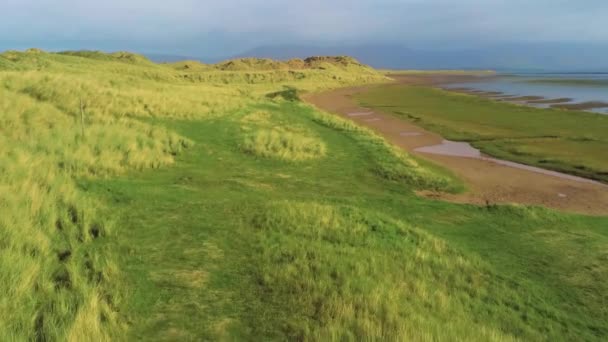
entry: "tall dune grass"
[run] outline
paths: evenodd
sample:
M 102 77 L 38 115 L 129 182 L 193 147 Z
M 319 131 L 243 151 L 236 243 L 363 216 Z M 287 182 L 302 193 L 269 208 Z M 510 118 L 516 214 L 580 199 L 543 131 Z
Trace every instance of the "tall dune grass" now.
M 124 320 L 116 311 L 123 289 L 114 253 L 105 242 L 112 238 L 112 220 L 98 202 L 78 187 L 76 182 L 79 177 L 103 177 L 140 169 L 163 167 L 173 163 L 174 156 L 190 145 L 190 141 L 162 127 L 152 124 L 150 118 L 165 118 L 205 120 L 229 115 L 263 99 L 266 93 L 280 89 L 282 85 L 296 83 L 302 89 L 328 88 L 348 83 L 383 81 L 382 76 L 362 67 L 358 74 L 340 67 L 330 72 L 322 70 L 267 70 L 227 71 L 190 64 L 170 65 L 155 64 L 140 56 L 128 53 L 70 52 L 55 54 L 32 49 L 25 52 L 11 51 L 0 54 L 0 292 L 0 341 L 38 340 L 103 341 L 114 339 L 125 331 Z M 324 154 L 324 146 L 315 139 L 293 133 L 271 131 L 254 137 L 253 150 L 262 139 L 265 147 L 259 153 L 301 159 Z
M 0 156 L 0 240 L 2 244 L 0 251 L 0 287 L 3 293 L 0 300 L 0 340 L 62 340 L 72 333 L 78 324 L 89 326 L 103 325 L 104 329 L 98 333 L 80 334 L 82 338 L 101 340 L 109 339 L 109 333 L 120 331 L 120 326 L 112 307 L 120 298 L 120 294 L 111 290 L 117 281 L 117 270 L 112 255 L 104 252 L 96 241 L 110 234 L 111 222 L 98 214 L 98 204 L 77 189 L 72 179 L 43 154 L 36 153 L 15 147 L 12 142 L 2 139 L 3 152 Z M 93 297 L 97 302 L 94 314 L 75 320 Z
M 287 161 L 302 161 L 321 158 L 325 156 L 327 148 L 324 142 L 310 130 L 293 123 L 289 124 L 285 122 L 281 118 L 266 111 L 257 111 L 246 115 L 240 119 L 243 137 L 243 141 L 241 147 L 244 152 L 260 157 L 280 159 Z
M 284 128 L 276 128 L 272 129 L 258 129 L 254 132 L 247 135 L 242 147 L 247 152 L 258 156 L 265 157 L 276 158 L 291 161 L 299 161 L 313 159 L 323 157 L 326 153 L 326 146 L 319 138 L 308 136 L 302 133 L 290 131 Z
M 173 155 L 187 145 L 188 141 L 174 134 L 131 119 L 121 118 L 101 120 L 87 118 L 83 136 L 80 120 L 50 104 L 0 87 L 0 232 L 1 254 L 0 287 L 4 293 L 0 300 L 0 340 L 63 340 L 71 336 L 71 340 L 107 340 L 122 329 L 113 307 L 120 299 L 120 293 L 112 290 L 119 282 L 117 269 L 112 254 L 104 250 L 96 240 L 106 239 L 112 222 L 98 211 L 99 204 L 78 189 L 73 176 L 102 176 L 116 174 L 128 170 L 162 166 L 173 162 Z

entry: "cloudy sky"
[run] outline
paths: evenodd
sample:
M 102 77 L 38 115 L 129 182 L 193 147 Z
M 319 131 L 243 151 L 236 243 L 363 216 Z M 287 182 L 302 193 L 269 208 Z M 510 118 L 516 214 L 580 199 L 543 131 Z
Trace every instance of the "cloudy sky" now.
M 169 0 L 0 0 L 0 50 L 28 48 L 34 46 L 52 50 L 63 49 L 77 49 L 128 50 L 143 52 L 206 56 L 230 55 L 261 45 L 392 43 L 414 47 L 435 48 L 454 46 L 472 46 L 499 42 L 557 42 L 608 43 L 608 1 L 604 0 L 307 0 L 303 1 L 275 0 Z

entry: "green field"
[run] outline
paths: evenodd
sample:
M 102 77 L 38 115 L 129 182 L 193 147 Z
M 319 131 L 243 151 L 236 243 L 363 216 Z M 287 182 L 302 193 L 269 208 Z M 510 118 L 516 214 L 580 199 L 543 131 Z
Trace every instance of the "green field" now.
M 336 59 L 267 67 L 268 61 L 239 60 L 233 66 L 184 63 L 158 66 L 137 55 L 89 53 L 53 54 L 31 51 L 0 54 L 0 131 L 0 243 L 0 340 L 58 340 L 81 341 L 132 340 L 486 340 L 603 340 L 608 333 L 608 265 L 608 218 L 565 214 L 545 209 L 511 205 L 482 207 L 446 203 L 418 197 L 413 191 L 424 189 L 458 191 L 462 186 L 449 173 L 405 154 L 370 131 L 297 101 L 298 92 L 385 81 L 382 75 L 351 60 Z
M 363 105 L 399 115 L 440 134 L 448 139 L 471 142 L 472 145 L 493 156 L 598 180 L 608 183 L 608 159 L 605 154 L 608 149 L 608 116 L 578 111 L 570 111 L 555 109 L 541 109 L 494 101 L 467 94 L 459 94 L 433 88 L 416 86 L 391 86 L 377 87 L 357 98 Z

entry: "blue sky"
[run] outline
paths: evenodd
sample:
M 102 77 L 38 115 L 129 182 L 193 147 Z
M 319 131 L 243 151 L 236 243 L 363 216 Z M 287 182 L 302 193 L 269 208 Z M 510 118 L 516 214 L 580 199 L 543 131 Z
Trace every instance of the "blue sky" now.
M 152 0 L 110 0 L 96 1 L 74 0 L 0 0 L 0 50 L 13 48 L 20 49 L 34 46 L 52 50 L 61 49 L 77 49 L 130 50 L 144 52 L 215 56 L 228 55 L 261 45 L 296 44 L 363 44 L 371 42 L 393 43 L 422 48 L 442 48 L 454 46 L 473 46 L 499 42 L 555 42 L 608 44 L 608 1 L 602 0 L 316 0 L 294 1 L 264 0 L 233 0 L 211 1 L 181 0 L 162 1 Z

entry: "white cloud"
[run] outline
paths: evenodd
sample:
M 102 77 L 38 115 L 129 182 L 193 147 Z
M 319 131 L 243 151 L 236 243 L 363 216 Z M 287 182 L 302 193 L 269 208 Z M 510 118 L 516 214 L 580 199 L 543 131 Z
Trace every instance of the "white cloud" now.
M 179 43 L 185 46 L 220 31 L 227 40 L 246 41 L 251 45 L 275 40 L 306 41 L 366 40 L 435 41 L 488 39 L 516 41 L 521 40 L 554 40 L 608 42 L 608 26 L 604 23 L 608 15 L 608 2 L 601 0 L 574 1 L 562 0 L 327 0 L 290 1 L 278 0 L 234 0 L 212 1 L 180 0 L 165 1 L 122 0 L 85 1 L 79 0 L 0 0 L 0 41 L 39 40 L 48 39 L 150 42 L 159 46 Z

